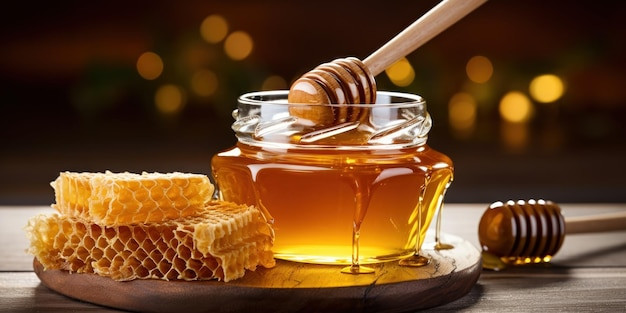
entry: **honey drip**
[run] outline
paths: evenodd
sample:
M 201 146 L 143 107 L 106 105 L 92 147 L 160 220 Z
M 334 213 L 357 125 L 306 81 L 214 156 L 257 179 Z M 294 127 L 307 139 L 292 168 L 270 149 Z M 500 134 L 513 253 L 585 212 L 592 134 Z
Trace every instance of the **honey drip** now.
M 450 182 L 448 182 L 448 184 L 444 189 L 440 196 L 438 206 L 439 207 L 437 217 L 436 224 L 435 243 L 435 247 L 433 247 L 437 250 L 447 250 L 452 249 L 455 247 L 454 246 L 450 244 L 444 243 L 441 241 L 441 227 L 442 221 L 443 203 L 443 199 L 448 188 L 449 188 Z
M 403 266 L 418 267 L 424 266 L 430 264 L 430 259 L 426 257 L 421 255 L 421 245 L 419 241 L 416 244 L 415 250 L 413 255 L 404 259 L 400 260 L 399 265 Z M 418 209 L 418 230 L 422 230 L 422 211 L 421 207 L 425 204 L 424 201 L 426 189 L 429 183 L 430 179 L 430 175 L 426 175 L 424 180 L 424 184 L 421 189 L 420 194 L 419 203 L 420 209 Z
M 452 178 L 452 163 L 449 158 L 425 145 L 410 148 L 378 150 L 374 149 L 356 150 L 275 149 L 238 143 L 236 147 L 215 155 L 212 162 L 213 174 L 219 187 L 219 196 L 225 200 L 259 206 L 273 224 L 276 235 L 273 250 L 277 258 L 294 261 L 323 264 L 341 264 L 350 265 L 346 271 L 352 273 L 367 271 L 363 265 L 406 258 L 415 254 L 423 242 L 430 222 L 441 203 L 440 199 Z
M 361 225 L 365 217 L 369 203 L 370 195 L 370 188 L 365 182 L 361 182 L 361 179 L 355 177 L 353 186 L 355 190 L 355 204 L 356 206 L 353 223 L 352 238 L 352 250 L 351 265 L 342 269 L 341 273 L 354 274 L 359 274 L 374 273 L 374 269 L 360 265 L 359 255 L 360 243 L 360 233 Z M 350 167 L 349 170 L 353 170 Z

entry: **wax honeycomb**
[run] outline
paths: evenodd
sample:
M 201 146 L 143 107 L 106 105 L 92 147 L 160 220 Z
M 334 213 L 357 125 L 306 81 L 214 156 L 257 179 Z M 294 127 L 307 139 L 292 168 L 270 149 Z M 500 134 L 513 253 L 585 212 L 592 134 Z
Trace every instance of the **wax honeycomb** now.
M 181 173 L 144 173 L 140 174 L 126 173 L 112 173 L 108 171 L 104 173 L 86 173 L 64 172 L 51 184 L 55 191 L 56 204 L 52 205 L 63 215 L 89 220 L 101 225 L 112 226 L 156 222 L 188 216 L 192 216 L 202 209 L 212 196 L 214 188 L 206 175 Z
M 259 210 L 254 207 L 219 201 L 213 201 L 204 206 L 197 215 L 168 221 L 115 226 L 104 226 L 92 223 L 77 217 L 71 217 L 54 214 L 49 216 L 39 215 L 30 219 L 26 229 L 31 242 L 29 252 L 35 256 L 45 269 L 60 269 L 78 273 L 93 273 L 121 281 L 136 279 L 190 280 L 206 280 L 215 279 L 229 281 L 242 277 L 246 269 L 255 270 L 258 265 L 269 268 L 275 264 L 271 250 L 273 235 L 272 230 Z

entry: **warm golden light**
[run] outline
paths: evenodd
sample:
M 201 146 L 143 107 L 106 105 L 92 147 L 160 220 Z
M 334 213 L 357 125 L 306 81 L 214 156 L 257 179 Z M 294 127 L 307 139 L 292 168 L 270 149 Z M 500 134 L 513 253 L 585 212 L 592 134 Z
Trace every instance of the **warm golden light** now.
M 474 56 L 467 62 L 466 67 L 466 72 L 469 79 L 474 82 L 479 83 L 484 83 L 488 81 L 491 77 L 493 73 L 493 66 L 491 62 L 487 57 L 481 56 Z
M 477 104 L 474 98 L 470 94 L 461 92 L 453 95 L 448 104 L 449 120 L 451 127 L 458 130 L 467 130 L 472 128 L 475 124 L 476 120 Z
M 277 90 L 288 89 L 286 80 L 280 76 L 276 75 L 273 75 L 268 77 L 263 81 L 262 86 L 262 90 Z
M 536 101 L 544 103 L 548 103 L 553 102 L 559 99 L 563 95 L 564 91 L 564 84 L 562 80 L 557 76 L 552 74 L 546 74 L 535 77 L 530 83 L 529 90 L 530 94 Z
M 193 92 L 200 96 L 207 97 L 213 95 L 216 91 L 218 87 L 218 79 L 217 75 L 213 72 L 207 69 L 203 69 L 198 71 L 194 73 L 191 79 L 191 88 Z
M 153 80 L 159 77 L 162 73 L 164 67 L 163 62 L 160 56 L 153 52 L 145 52 L 139 56 L 136 65 L 137 70 L 140 76 L 148 80 Z
M 210 15 L 203 20 L 200 27 L 200 33 L 203 39 L 210 43 L 217 43 L 223 40 L 226 36 L 228 32 L 228 25 L 226 19 L 219 15 Z
M 252 38 L 245 32 L 241 31 L 237 31 L 230 34 L 226 39 L 224 46 L 225 52 L 227 56 L 234 60 L 242 60 L 249 56 L 252 51 L 253 47 L 253 43 Z
M 411 84 L 415 77 L 415 73 L 413 68 L 409 61 L 405 58 L 403 58 L 398 61 L 385 70 L 385 72 L 393 84 L 400 87 L 405 87 Z
M 516 91 L 512 91 L 504 95 L 500 102 L 499 107 L 499 111 L 501 116 L 505 121 L 510 122 L 516 123 L 525 122 L 529 120 L 532 116 L 534 112 L 534 109 L 530 100 L 527 96 L 520 92 Z
M 162 113 L 167 114 L 171 114 L 176 113 L 180 111 L 184 105 L 184 94 L 183 90 L 179 87 L 175 85 L 171 84 L 167 84 L 158 88 L 155 94 L 155 103 L 158 110 Z

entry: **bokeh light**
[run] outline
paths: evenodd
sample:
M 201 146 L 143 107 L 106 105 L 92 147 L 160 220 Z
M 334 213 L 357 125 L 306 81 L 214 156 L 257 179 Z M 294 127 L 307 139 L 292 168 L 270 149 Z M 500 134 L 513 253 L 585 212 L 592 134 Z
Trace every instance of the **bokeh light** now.
M 145 79 L 149 80 L 153 80 L 157 78 L 162 74 L 164 66 L 163 62 L 161 58 L 158 54 L 149 51 L 144 53 L 140 55 L 137 61 L 136 66 L 139 75 Z
M 393 64 L 384 71 L 388 77 L 393 84 L 400 87 L 405 87 L 411 84 L 415 77 L 415 73 L 413 68 L 409 61 L 405 58 L 403 58 Z
M 224 44 L 224 49 L 227 56 L 234 60 L 242 60 L 249 56 L 253 49 L 253 43 L 252 39 L 249 34 L 243 31 L 236 31 L 228 35 Z
M 264 80 L 262 84 L 262 90 L 280 90 L 287 89 L 287 83 L 285 79 L 280 76 L 276 75 L 271 75 Z
M 155 104 L 158 111 L 164 114 L 172 114 L 180 112 L 184 106 L 185 98 L 183 90 L 178 86 L 171 84 L 167 84 L 159 87 L 155 94 Z
M 529 121 L 532 117 L 534 113 L 534 109 L 530 100 L 526 95 L 521 92 L 517 91 L 511 91 L 504 95 L 499 104 L 499 111 L 501 116 L 505 121 L 515 123 L 520 123 Z
M 487 57 L 481 56 L 474 56 L 467 62 L 466 67 L 466 73 L 469 79 L 474 82 L 479 83 L 484 83 L 488 81 L 491 77 L 493 73 L 493 66 L 491 62 Z
M 207 69 L 203 69 L 195 72 L 191 78 L 191 90 L 196 94 L 200 96 L 207 97 L 213 95 L 217 90 L 219 83 L 217 75 L 214 72 Z
M 473 96 L 467 93 L 461 92 L 452 96 L 448 104 L 449 120 L 451 127 L 457 130 L 464 131 L 472 129 L 476 123 L 477 109 L 477 103 Z
M 530 82 L 529 91 L 532 98 L 539 102 L 544 103 L 548 103 L 553 102 L 561 98 L 565 90 L 563 81 L 557 76 L 552 74 L 545 74 L 536 77 Z
M 226 20 L 222 16 L 218 15 L 210 15 L 203 20 L 200 27 L 200 33 L 203 39 L 210 43 L 217 43 L 221 41 L 225 38 L 228 33 L 228 24 Z

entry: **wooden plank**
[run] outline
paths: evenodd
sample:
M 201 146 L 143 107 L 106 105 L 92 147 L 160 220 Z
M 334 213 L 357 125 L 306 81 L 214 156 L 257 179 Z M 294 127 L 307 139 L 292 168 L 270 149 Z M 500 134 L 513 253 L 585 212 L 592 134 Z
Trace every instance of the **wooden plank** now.
M 43 206 L 33 207 L 0 207 L 0 261 L 0 271 L 32 271 L 32 257 L 26 253 L 29 243 L 24 228 L 27 224 L 29 218 L 38 214 L 50 214 L 55 211 L 52 208 Z
M 502 272 L 483 271 L 478 282 L 466 297 L 432 310 L 436 312 L 457 311 L 540 311 L 544 312 L 577 311 L 626 311 L 626 232 L 609 233 L 570 236 L 566 239 L 562 249 L 553 260 L 552 264 L 508 269 Z M 60 295 L 43 286 L 32 271 L 32 257 L 24 252 L 28 244 L 23 229 L 28 218 L 36 214 L 54 212 L 48 207 L 0 207 L 0 283 L 0 310 L 11 312 L 24 312 L 39 311 L 44 312 L 95 311 L 116 312 L 101 307 L 78 301 Z M 478 221 L 488 204 L 445 204 L 443 231 L 459 236 L 478 246 L 477 233 Z M 626 210 L 626 204 L 561 204 L 565 216 L 578 216 Z
M 563 268 L 549 267 L 500 272 L 492 272 L 484 271 L 481 277 L 468 296 L 446 305 L 437 308 L 437 311 L 494 311 L 521 312 L 623 312 L 626 308 L 626 268 Z

